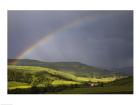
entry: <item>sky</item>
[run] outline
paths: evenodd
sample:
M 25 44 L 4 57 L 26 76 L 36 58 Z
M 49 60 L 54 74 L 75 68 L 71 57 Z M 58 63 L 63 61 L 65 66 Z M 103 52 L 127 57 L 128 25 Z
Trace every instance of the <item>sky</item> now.
M 8 58 L 16 58 L 20 55 L 27 49 L 31 46 L 36 44 L 39 40 L 48 36 L 52 33 L 51 37 L 46 40 L 48 41 L 44 41 L 39 45 L 38 45 L 32 50 L 23 56 L 22 59 L 33 59 L 50 62 L 63 61 L 71 62 L 71 61 L 84 63 L 90 65 L 100 67 L 104 67 L 108 68 L 132 66 L 133 64 L 133 11 L 91 11 L 93 10 L 87 11 L 53 11 L 8 11 Z

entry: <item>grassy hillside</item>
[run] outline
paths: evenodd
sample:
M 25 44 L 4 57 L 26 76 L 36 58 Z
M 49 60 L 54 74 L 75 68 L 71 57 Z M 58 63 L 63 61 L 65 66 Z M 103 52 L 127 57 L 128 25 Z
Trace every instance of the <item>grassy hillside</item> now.
M 60 90 L 66 88 L 72 88 L 77 87 L 83 85 L 87 82 L 97 83 L 101 82 L 103 83 L 107 83 L 111 81 L 113 81 L 117 79 L 117 77 L 98 78 L 84 77 L 77 76 L 71 73 L 59 71 L 52 69 L 44 67 L 30 66 L 21 66 L 9 65 L 8 68 L 8 91 L 10 91 L 12 93 L 11 91 L 13 91 L 18 89 L 19 92 L 24 91 L 23 94 L 26 91 L 28 94 L 27 89 L 30 92 L 32 89 L 32 87 L 36 87 L 40 89 L 41 90 L 43 88 L 50 87 L 51 85 L 51 89 L 58 89 Z
M 107 82 L 112 81 L 116 79 L 116 77 L 100 78 L 92 78 L 80 77 L 76 76 L 73 74 L 65 72 L 59 71 L 52 69 L 44 67 L 30 66 L 19 66 L 9 65 L 8 67 L 8 71 L 9 75 L 8 73 L 9 80 L 16 78 L 15 79 L 17 78 L 16 82 L 17 81 L 21 79 L 20 78 L 22 79 L 27 77 L 30 78 L 34 76 L 32 75 L 44 75 L 52 79 L 61 79 L 74 81 L 81 82 L 89 81 L 96 82 Z M 20 75 L 18 78 L 18 73 Z
M 107 86 L 123 86 L 121 85 L 126 86 L 133 86 L 133 77 L 132 76 L 128 76 L 130 77 L 119 79 L 118 79 L 107 84 Z
M 105 86 L 99 87 L 94 87 L 94 88 L 92 87 L 88 88 L 90 87 L 86 88 L 88 87 L 81 88 L 67 89 L 60 92 L 56 92 L 56 94 L 132 94 L 133 92 L 133 77 L 127 77 L 129 78 L 125 78 L 117 80 L 114 81 L 106 84 L 103 85 Z
M 8 62 L 10 64 L 12 64 L 13 61 L 17 61 L 16 64 L 16 65 L 21 66 L 36 66 L 45 67 L 58 70 L 61 71 L 72 73 L 78 76 L 91 77 L 103 77 L 115 75 L 115 73 L 104 69 L 99 68 L 92 66 L 88 66 L 90 65 L 83 64 L 79 62 L 44 62 L 36 60 L 23 59 L 19 60 L 15 59 L 9 59 Z
M 22 88 L 20 89 L 27 88 L 31 88 L 31 85 L 27 83 L 20 82 L 10 81 L 12 82 L 8 82 L 8 89 L 13 90 L 13 89 Z
M 45 93 L 53 93 L 72 94 L 79 94 L 106 93 L 132 93 L 133 91 L 133 77 L 125 78 L 129 76 L 116 75 L 109 71 L 90 66 L 76 62 L 42 62 L 34 60 L 25 60 L 27 59 L 19 61 L 16 65 L 15 65 L 9 62 L 8 69 L 8 93 L 13 94 L 13 93 L 18 94 L 27 94 L 32 93 L 30 94 Z

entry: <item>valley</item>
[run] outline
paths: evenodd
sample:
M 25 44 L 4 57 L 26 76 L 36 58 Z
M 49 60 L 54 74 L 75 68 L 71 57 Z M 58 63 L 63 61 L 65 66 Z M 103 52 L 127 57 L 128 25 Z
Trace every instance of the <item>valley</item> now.
M 8 93 L 11 94 L 62 94 L 98 94 L 123 93 L 133 93 L 133 77 L 129 75 L 127 76 L 122 74 L 122 75 L 116 72 L 112 72 L 108 70 L 101 69 L 99 68 L 86 65 L 79 62 L 40 62 L 42 61 L 23 59 L 25 60 L 18 60 L 17 64 L 12 64 L 11 61 L 13 60 L 8 60 Z

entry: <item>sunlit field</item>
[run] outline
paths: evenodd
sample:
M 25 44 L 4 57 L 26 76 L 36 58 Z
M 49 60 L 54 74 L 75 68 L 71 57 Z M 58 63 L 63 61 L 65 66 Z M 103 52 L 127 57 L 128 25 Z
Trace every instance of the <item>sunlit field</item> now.
M 90 77 L 84 76 L 86 77 L 78 76 L 74 73 L 66 72 L 49 68 L 45 67 L 31 66 L 21 66 L 9 65 L 8 68 L 8 93 L 13 94 L 11 93 L 22 94 L 24 93 L 27 94 L 41 93 L 48 94 L 90 94 L 96 93 L 94 94 L 100 93 L 98 94 L 104 93 L 102 94 L 115 93 L 131 93 L 133 92 L 132 77 L 131 78 L 126 76 L 109 76 L 103 77 L 97 78 L 99 77 L 94 77 L 88 76 Z

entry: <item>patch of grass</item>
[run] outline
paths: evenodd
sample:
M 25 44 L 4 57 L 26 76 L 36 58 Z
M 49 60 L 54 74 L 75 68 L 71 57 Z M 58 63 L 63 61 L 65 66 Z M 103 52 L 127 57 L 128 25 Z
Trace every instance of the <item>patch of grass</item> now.
M 30 85 L 26 83 L 20 82 L 10 81 L 12 82 L 8 82 L 8 88 L 9 90 L 13 89 L 22 88 L 31 88 L 31 85 Z
M 123 85 L 128 86 L 133 86 L 133 77 L 131 75 L 130 77 L 119 79 L 116 80 L 107 84 L 107 86 L 119 86 Z
M 128 93 L 133 93 L 133 88 L 130 86 L 131 87 L 127 86 L 129 87 L 125 86 L 113 86 L 109 87 L 100 87 L 86 88 L 81 88 L 67 89 L 60 92 L 53 93 L 56 94 L 112 94 L 117 93 L 121 94 Z
M 81 77 L 77 77 L 78 80 L 83 81 L 87 81 L 96 82 L 100 82 L 107 83 L 113 81 L 117 79 L 116 77 L 112 77 L 100 78 L 95 78 Z
M 129 78 L 125 78 L 119 79 L 109 83 L 105 83 L 102 87 L 84 87 L 71 89 L 67 89 L 60 92 L 56 92 L 59 94 L 111 94 L 115 93 L 118 94 L 116 93 L 122 94 L 129 93 L 133 93 L 133 77 L 127 77 Z
M 71 81 L 59 80 L 55 80 L 55 82 L 54 80 L 52 84 L 53 86 L 64 85 L 69 85 L 78 84 L 82 84 L 79 82 Z

